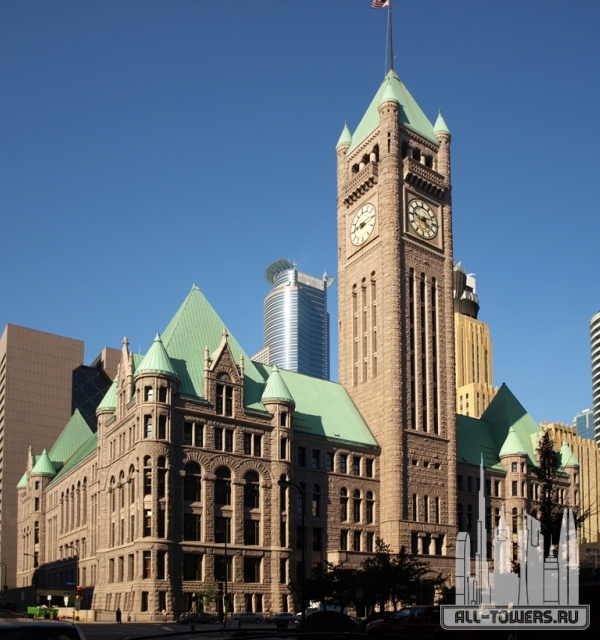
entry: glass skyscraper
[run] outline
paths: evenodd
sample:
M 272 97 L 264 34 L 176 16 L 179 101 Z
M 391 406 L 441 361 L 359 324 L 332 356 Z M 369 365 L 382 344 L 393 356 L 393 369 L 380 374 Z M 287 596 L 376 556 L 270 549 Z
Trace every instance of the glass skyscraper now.
M 594 411 L 590 409 L 585 409 L 574 417 L 573 425 L 576 429 L 579 436 L 587 439 L 594 440 Z
M 330 371 L 329 354 L 329 315 L 327 311 L 327 289 L 335 281 L 325 274 L 321 279 L 299 272 L 293 264 L 283 259 L 275 262 L 268 267 L 265 273 L 266 280 L 274 287 L 265 299 L 264 310 L 264 337 L 265 349 L 254 359 L 282 368 L 329 380 Z

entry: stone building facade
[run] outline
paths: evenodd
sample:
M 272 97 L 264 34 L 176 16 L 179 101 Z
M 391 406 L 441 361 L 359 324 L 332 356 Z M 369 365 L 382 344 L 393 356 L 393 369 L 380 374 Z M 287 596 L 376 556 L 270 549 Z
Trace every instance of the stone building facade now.
M 27 470 L 19 485 L 19 550 L 18 587 L 35 581 L 39 590 L 58 591 L 82 586 L 83 606 L 109 610 L 118 608 L 140 620 L 190 609 L 209 583 L 226 582 L 232 611 L 293 610 L 289 582 L 299 577 L 304 556 L 305 570 L 328 561 L 358 564 L 375 546 L 379 505 L 379 447 L 344 388 L 338 384 L 248 361 L 199 290 L 195 286 L 161 337 L 157 336 L 144 358 L 131 353 L 125 339 L 117 377 L 97 411 L 99 432 L 94 434 L 77 411 L 51 449 L 37 456 L 30 452 Z M 306 553 L 302 553 L 301 495 L 305 495 Z M 291 480 L 304 491 L 277 486 L 281 478 Z
M 379 536 L 395 550 L 405 547 L 428 558 L 432 568 L 454 579 L 456 531 L 476 521 L 476 513 L 468 520 L 471 486 L 483 454 L 486 484 L 520 488 L 535 461 L 536 425 L 504 385 L 480 419 L 456 415 L 450 148 L 450 133 L 441 115 L 433 126 L 395 73 L 390 71 L 353 135 L 346 126 L 336 147 L 338 184 L 339 384 L 250 360 L 196 285 L 143 357 L 131 353 L 124 339 L 117 377 L 97 409 L 98 431 L 94 434 L 77 411 L 49 451 L 30 451 L 27 468 L 19 484 L 18 586 L 34 583 L 48 592 L 81 586 L 84 607 L 122 611 L 136 620 L 161 619 L 196 606 L 211 584 L 222 583 L 233 611 L 273 611 L 298 609 L 289 587 L 303 572 L 326 562 L 356 566 L 371 553 Z M 531 506 L 533 498 L 498 491 L 490 508 L 496 509 L 502 498 L 509 509 Z M 225 599 L 217 597 L 208 606 L 222 607 Z

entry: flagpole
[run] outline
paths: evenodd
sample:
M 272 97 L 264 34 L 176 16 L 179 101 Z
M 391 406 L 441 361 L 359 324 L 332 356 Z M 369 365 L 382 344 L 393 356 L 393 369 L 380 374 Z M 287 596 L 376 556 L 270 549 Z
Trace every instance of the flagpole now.
M 392 19 L 392 0 L 389 0 L 388 9 L 389 36 L 390 55 L 389 64 L 389 71 L 393 70 L 393 58 L 394 60 L 393 51 L 393 36 L 392 38 L 393 33 L 392 24 L 393 24 Z

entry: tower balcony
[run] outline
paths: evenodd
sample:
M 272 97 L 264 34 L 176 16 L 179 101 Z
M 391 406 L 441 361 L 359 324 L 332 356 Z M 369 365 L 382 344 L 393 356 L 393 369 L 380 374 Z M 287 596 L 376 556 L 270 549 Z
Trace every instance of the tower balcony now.
M 435 171 L 411 157 L 406 157 L 403 161 L 403 170 L 404 180 L 408 183 L 413 185 L 426 192 L 430 193 L 438 198 L 442 196 L 447 187 L 444 177 Z
M 344 203 L 349 206 L 360 198 L 376 184 L 378 180 L 378 163 L 370 161 L 365 166 L 342 186 L 342 194 L 344 199 Z

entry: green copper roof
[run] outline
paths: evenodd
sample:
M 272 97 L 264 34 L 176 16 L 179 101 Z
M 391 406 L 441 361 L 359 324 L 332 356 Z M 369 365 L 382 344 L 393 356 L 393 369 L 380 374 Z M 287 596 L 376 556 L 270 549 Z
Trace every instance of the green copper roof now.
M 336 145 L 336 149 L 343 145 L 350 145 L 352 141 L 352 135 L 348 127 L 347 122 L 345 122 L 344 127 L 341 134 L 339 139 Z
M 512 393 L 508 387 L 503 383 L 498 392 L 482 416 L 481 419 L 489 424 L 494 439 L 499 450 L 501 449 L 508 435 L 509 428 L 512 426 L 519 439 L 530 464 L 535 466 L 537 458 L 536 453 L 537 440 L 540 432 L 539 427 Z
M 205 347 L 208 346 L 210 354 L 215 352 L 221 342 L 223 330 L 226 326 L 195 284 L 162 335 L 162 341 L 173 365 L 176 374 L 180 381 L 179 393 L 204 398 L 203 380 Z M 245 366 L 244 393 L 246 406 L 265 411 L 260 401 L 264 380 L 253 363 L 247 356 L 233 336 L 229 333 L 228 344 L 235 361 L 239 364 L 240 356 L 244 354 Z
M 483 455 L 484 468 L 504 471 L 504 467 L 500 464 L 498 453 L 498 449 L 488 424 L 482 421 L 482 420 L 462 415 L 456 415 L 457 427 L 457 464 L 470 464 L 475 466 L 479 466 Z
M 457 463 L 479 466 L 482 453 L 485 468 L 505 471 L 499 457 L 512 453 L 519 453 L 528 457 L 528 462 L 532 465 L 536 464 L 536 450 L 540 431 L 538 426 L 504 383 L 480 419 L 472 418 L 460 415 L 456 415 L 457 433 Z
M 293 428 L 299 435 L 377 448 L 379 445 L 344 387 L 340 384 L 285 370 L 279 370 L 279 374 L 295 403 Z M 271 373 L 272 367 L 255 363 L 257 367 L 264 372 L 265 377 Z
M 348 154 L 377 129 L 380 123 L 379 108 L 383 97 L 396 100 L 400 106 L 400 120 L 405 126 L 439 146 L 439 142 L 435 137 L 432 124 L 394 71 L 390 70 L 368 108 L 352 136 L 352 143 L 348 151 Z
M 283 380 L 280 372 L 276 365 L 274 365 L 268 378 L 262 397 L 263 404 L 268 400 L 285 402 L 291 404 L 296 404 L 288 388 Z
M 72 469 L 84 460 L 91 455 L 96 453 L 97 447 L 97 434 L 91 434 L 89 438 L 82 444 L 78 448 L 49 484 L 51 486 L 58 481 Z
M 93 433 L 77 408 L 51 449 L 49 453 L 50 461 L 55 462 L 66 463 L 69 459 L 77 450 Z
M 135 371 L 136 376 L 142 373 L 155 373 L 177 378 L 174 368 L 161 339 L 159 334 L 157 334 L 149 350 Z
M 111 385 L 102 400 L 98 406 L 96 411 L 109 410 L 115 410 L 117 405 L 117 392 L 118 376 L 115 377 Z
M 563 441 L 561 447 L 560 451 L 561 467 L 564 468 L 568 466 L 579 466 L 578 460 L 575 454 L 571 450 L 567 442 Z
M 26 471 L 24 474 L 17 485 L 17 487 L 18 489 L 27 487 L 28 475 Z
M 56 470 L 54 466 L 51 461 L 46 449 L 44 449 L 41 456 L 40 456 L 31 472 L 31 476 L 45 476 L 54 477 L 56 474 Z
M 390 81 L 389 81 L 384 84 L 385 87 L 383 92 L 380 97 L 379 106 L 386 102 L 394 102 L 398 104 L 400 103 L 399 99 L 396 96 L 394 90 Z
M 510 426 L 507 437 L 502 446 L 499 453 L 499 457 L 511 455 L 527 455 L 523 444 L 512 426 Z
M 434 134 L 446 134 L 450 136 L 451 134 L 448 128 L 440 110 L 434 126 L 433 130 Z

